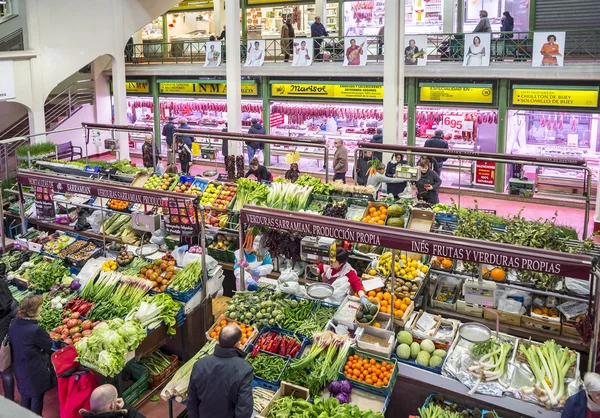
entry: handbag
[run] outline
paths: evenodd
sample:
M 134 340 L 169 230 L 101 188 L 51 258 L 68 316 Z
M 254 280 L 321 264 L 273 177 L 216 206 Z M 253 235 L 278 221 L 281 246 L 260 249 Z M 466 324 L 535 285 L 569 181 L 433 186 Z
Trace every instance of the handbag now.
M 12 364 L 11 350 L 10 343 L 9 334 L 7 333 L 0 346 L 0 372 L 3 372 L 10 368 Z

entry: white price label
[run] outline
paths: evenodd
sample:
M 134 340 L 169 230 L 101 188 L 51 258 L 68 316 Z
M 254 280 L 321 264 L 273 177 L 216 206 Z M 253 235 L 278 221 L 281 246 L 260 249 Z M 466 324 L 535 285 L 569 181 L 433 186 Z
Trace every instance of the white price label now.
M 573 147 L 577 147 L 578 145 L 578 134 L 574 133 L 576 134 L 568 134 L 567 143 L 568 146 Z

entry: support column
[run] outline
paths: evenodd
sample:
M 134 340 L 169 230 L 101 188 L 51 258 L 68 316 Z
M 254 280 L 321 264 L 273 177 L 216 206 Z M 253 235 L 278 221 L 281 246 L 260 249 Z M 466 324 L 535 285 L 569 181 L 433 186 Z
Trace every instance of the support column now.
M 386 52 L 383 67 L 384 78 L 383 83 L 384 88 L 383 111 L 383 128 L 383 144 L 395 145 L 399 143 L 399 130 L 401 136 L 402 134 L 399 124 L 403 117 L 399 112 L 403 112 L 404 92 L 404 63 L 399 51 L 404 50 L 404 2 L 395 0 L 385 0 L 386 20 L 386 34 L 385 38 L 386 48 Z M 388 159 L 383 156 L 384 161 Z
M 344 4 L 344 0 L 338 0 L 338 23 L 337 28 L 338 36 L 344 36 L 344 31 L 342 26 L 343 24 Z M 325 23 L 321 22 L 325 25 L 327 24 Z
M 417 78 L 409 78 L 408 81 L 407 104 L 407 146 L 415 146 L 416 142 L 416 137 L 415 133 L 416 125 L 416 116 L 417 94 Z
M 442 16 L 442 20 L 443 24 L 442 31 L 444 33 L 454 33 L 454 20 L 455 12 L 454 14 L 455 1 L 445 0 L 443 2 Z
M 498 114 L 497 137 L 496 152 L 502 154 L 506 153 L 506 136 L 507 118 L 509 98 L 508 79 L 500 79 L 498 82 Z M 495 183 L 494 190 L 498 193 L 503 193 L 505 188 L 506 164 L 496 163 L 495 178 Z
M 106 55 L 97 58 L 92 62 L 91 69 L 94 91 L 94 122 L 104 124 L 111 124 L 112 116 L 112 106 L 110 86 L 109 76 L 105 75 L 104 71 L 111 63 L 112 58 Z M 88 147 L 87 154 L 83 155 L 93 155 L 105 150 L 90 140 Z
M 161 146 L 161 125 L 160 116 L 159 89 L 159 85 L 157 82 L 157 76 L 151 76 L 149 82 L 153 100 L 153 106 L 154 110 L 153 114 L 154 120 L 154 135 L 156 154 L 158 155 L 162 153 Z
M 213 0 L 214 8 L 214 32 L 216 36 L 220 35 L 224 25 L 225 25 L 225 0 Z
M 536 4 L 537 0 L 529 0 L 529 24 L 528 31 L 532 32 L 535 30 L 536 14 Z
M 46 132 L 46 125 L 44 108 L 46 96 L 43 84 L 43 70 L 39 58 L 30 59 L 30 72 L 31 102 L 28 110 L 30 135 L 41 134 Z M 39 51 L 41 35 L 39 31 L 37 7 L 34 2 L 23 2 L 21 6 L 23 10 L 18 10 L 19 14 L 24 15 L 24 23 L 25 27 L 23 28 L 25 45 L 30 49 Z M 31 138 L 31 144 L 45 142 L 47 139 L 45 135 L 42 135 Z
M 315 0 L 315 16 L 317 16 L 321 17 L 321 21 L 326 27 L 327 16 L 326 12 L 327 4 L 327 0 Z
M 457 3 L 457 14 L 456 31 L 457 33 L 461 33 L 463 32 L 464 12 L 464 1 L 466 0 L 458 0 Z
M 112 66 L 113 95 L 114 105 L 114 124 L 119 125 L 127 125 L 126 79 L 125 63 L 123 54 L 119 54 L 115 57 L 113 57 Z M 119 159 L 129 159 L 129 145 L 128 134 L 121 132 L 114 134 L 119 140 Z
M 270 90 L 269 77 L 266 76 L 262 78 L 261 85 L 261 92 L 263 111 L 263 124 L 266 134 L 270 136 Z M 270 166 L 270 144 L 264 144 L 264 164 L 267 168 Z
M 247 0 L 240 0 L 241 4 L 241 38 L 245 40 L 247 39 L 247 20 L 246 16 L 247 12 Z M 228 6 L 227 9 L 231 13 L 226 13 L 227 17 L 227 27 L 230 28 L 229 21 L 230 15 L 233 15 L 233 12 Z M 226 4 L 229 5 L 229 0 L 226 0 Z M 236 13 L 235 16 L 239 16 Z
M 241 133 L 241 80 L 240 45 L 241 41 L 240 34 L 240 7 L 239 0 L 226 0 L 226 25 L 227 29 L 226 46 L 227 57 L 226 64 L 227 100 L 227 106 L 228 132 Z M 243 155 L 242 143 L 239 141 L 229 141 L 229 155 Z M 244 12 L 242 21 L 246 21 Z

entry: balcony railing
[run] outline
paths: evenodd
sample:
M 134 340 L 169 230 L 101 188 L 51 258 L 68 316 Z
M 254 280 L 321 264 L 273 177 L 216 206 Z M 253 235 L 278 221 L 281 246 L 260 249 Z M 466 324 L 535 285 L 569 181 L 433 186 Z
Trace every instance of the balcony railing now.
M 134 64 L 181 63 L 203 64 L 205 60 L 207 39 L 198 41 L 180 41 L 161 43 L 132 44 L 125 48 L 126 62 Z M 533 32 L 492 33 L 490 62 L 512 61 L 513 62 L 530 62 L 533 52 Z M 600 30 L 582 30 L 580 31 L 567 31 L 565 45 L 560 48 L 566 62 L 600 62 Z M 427 35 L 428 42 L 426 48 L 428 62 L 462 62 L 464 51 L 464 34 L 433 34 Z M 314 38 L 315 54 L 314 62 L 344 62 L 345 39 L 356 37 L 334 37 Z M 285 45 L 292 39 L 272 39 L 265 39 L 265 63 L 285 63 Z M 385 55 L 385 45 L 383 37 L 375 36 L 368 36 L 365 48 L 368 63 L 383 62 Z M 242 40 L 239 62 L 245 62 L 248 42 L 252 42 L 258 39 Z M 224 40 L 222 46 L 222 63 L 228 58 Z M 290 55 L 289 62 L 294 58 Z

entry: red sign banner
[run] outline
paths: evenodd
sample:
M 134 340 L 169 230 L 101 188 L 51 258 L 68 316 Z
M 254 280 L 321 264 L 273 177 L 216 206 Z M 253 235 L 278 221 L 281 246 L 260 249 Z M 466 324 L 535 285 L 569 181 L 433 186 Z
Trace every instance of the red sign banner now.
M 284 124 L 284 114 L 278 113 L 272 113 L 270 116 L 270 126 L 271 128 Z
M 411 230 L 378 225 L 374 225 L 307 214 L 251 206 L 243 208 L 240 212 L 240 229 L 243 224 L 261 226 L 290 231 L 294 231 L 307 235 L 332 238 L 437 256 L 506 267 L 521 270 L 529 270 L 575 278 L 589 280 L 591 265 L 591 257 L 523 247 L 505 244 L 494 243 L 464 238 L 443 236 L 439 234 L 421 232 L 417 234 Z
M 478 185 L 493 186 L 495 185 L 496 171 L 496 162 L 480 161 L 476 161 L 475 164 L 474 182 Z

